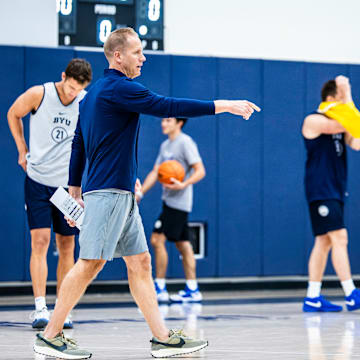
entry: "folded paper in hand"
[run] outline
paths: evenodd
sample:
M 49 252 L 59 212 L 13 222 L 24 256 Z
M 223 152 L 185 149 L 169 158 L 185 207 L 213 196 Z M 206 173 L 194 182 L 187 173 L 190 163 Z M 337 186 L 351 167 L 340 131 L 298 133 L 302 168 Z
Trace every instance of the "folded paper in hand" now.
M 81 230 L 81 226 L 83 221 L 84 215 L 84 210 L 82 206 L 72 197 L 70 195 L 64 188 L 60 186 L 49 200 L 68 218 L 74 220 L 78 229 Z

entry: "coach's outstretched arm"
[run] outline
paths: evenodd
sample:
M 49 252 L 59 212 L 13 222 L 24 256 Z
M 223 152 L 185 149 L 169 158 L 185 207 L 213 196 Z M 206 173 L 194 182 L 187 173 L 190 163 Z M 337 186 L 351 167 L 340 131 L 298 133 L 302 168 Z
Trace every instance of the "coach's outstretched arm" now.
M 135 112 L 160 117 L 194 117 L 217 114 L 227 112 L 241 116 L 248 121 L 254 110 L 260 111 L 260 108 L 251 102 L 246 100 L 222 100 L 208 101 L 193 99 L 168 97 L 155 93 L 139 83 L 130 79 L 119 83 L 115 90 L 113 96 L 114 101 L 123 109 L 131 112 Z

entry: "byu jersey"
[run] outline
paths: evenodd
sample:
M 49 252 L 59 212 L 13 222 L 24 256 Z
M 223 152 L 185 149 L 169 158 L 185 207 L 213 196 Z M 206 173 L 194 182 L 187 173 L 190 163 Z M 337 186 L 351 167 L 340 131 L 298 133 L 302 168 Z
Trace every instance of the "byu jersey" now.
M 85 95 L 87 91 L 82 90 L 72 103 L 66 106 L 62 104 L 54 82 L 44 83 L 44 95 L 41 103 L 36 112 L 31 114 L 30 119 L 30 150 L 27 156 L 27 175 L 33 180 L 44 185 L 54 187 L 62 186 L 67 188 L 68 180 L 69 165 L 71 153 L 71 146 L 78 119 L 79 111 L 79 103 Z

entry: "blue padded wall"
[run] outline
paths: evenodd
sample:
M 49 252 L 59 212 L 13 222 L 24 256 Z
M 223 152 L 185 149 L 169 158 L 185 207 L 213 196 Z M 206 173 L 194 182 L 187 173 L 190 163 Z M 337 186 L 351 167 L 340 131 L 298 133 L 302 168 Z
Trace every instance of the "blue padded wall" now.
M 303 177 L 305 157 L 304 144 L 301 135 L 301 127 L 304 116 L 305 92 L 305 63 L 292 62 L 264 61 L 264 117 L 263 122 L 264 126 L 263 149 L 264 159 L 263 176 L 264 198 L 264 274 L 273 275 L 300 274 L 304 272 L 305 239 L 309 234 L 309 229 L 306 225 L 306 207 L 303 188 Z
M 217 167 L 216 154 L 216 118 L 213 116 L 206 116 L 189 119 L 183 131 L 190 135 L 197 144 L 206 170 L 206 177 L 200 182 L 194 185 L 194 207 L 189 219 L 193 221 L 199 221 L 206 223 L 207 238 L 207 254 L 206 258 L 202 259 L 197 262 L 197 274 L 200 276 L 215 276 L 216 269 L 217 249 L 217 206 L 216 171 Z M 176 97 L 189 98 L 197 98 L 203 100 L 212 100 L 216 98 L 216 58 L 211 58 L 176 56 L 172 57 L 171 80 L 171 95 Z M 169 261 L 170 264 L 169 271 L 172 276 L 179 277 L 185 277 L 182 268 L 182 264 L 179 258 L 179 254 L 175 247 L 171 245 Z
M 184 129 L 197 143 L 207 171 L 207 177 L 194 187 L 194 208 L 189 220 L 205 222 L 207 227 L 206 259 L 198 261 L 198 276 L 203 277 L 232 276 L 307 275 L 307 262 L 313 241 L 303 187 L 305 154 L 301 128 L 304 116 L 315 109 L 320 101 L 320 91 L 323 83 L 339 74 L 349 75 L 351 79 L 355 103 L 360 104 L 360 66 L 350 65 L 196 57 L 149 54 L 142 70 L 143 74 L 137 80 L 154 91 L 167 96 L 188 97 L 203 99 L 249 99 L 264 108 L 260 114 L 254 114 L 249 122 L 228 114 L 191 119 Z M 29 280 L 30 237 L 25 218 L 23 191 L 24 174 L 18 165 L 16 148 L 5 120 L 0 125 L 1 158 L 5 174 L 0 178 L 3 191 L 0 221 L 3 236 L 0 247 L 0 281 Z M 107 63 L 102 52 L 75 51 L 67 48 L 51 49 L 1 46 L 0 51 L 0 110 L 4 118 L 9 107 L 19 94 L 31 86 L 48 81 L 58 81 L 69 60 L 74 57 L 84 57 L 93 65 L 94 82 L 102 75 Z M 360 188 L 359 153 L 349 150 L 349 198 L 346 205 L 346 217 L 350 238 L 349 246 L 353 272 L 360 273 L 360 243 L 356 240 L 360 235 L 360 223 L 357 216 L 360 205 Z M 139 142 L 139 176 L 142 181 L 153 167 L 160 145 L 166 138 L 161 132 L 161 119 L 142 115 Z M 161 210 L 161 186 L 157 183 L 139 205 L 148 241 L 155 221 Z M 114 280 L 127 278 L 123 261 L 114 261 L 107 265 L 97 280 Z M 168 244 L 169 256 L 168 277 L 183 277 L 182 265 L 174 244 Z M 49 267 L 49 279 L 55 279 L 56 258 L 52 244 L 48 255 Z M 25 131 L 28 137 L 28 119 L 24 119 Z M 334 273 L 329 265 L 326 273 Z
M 261 271 L 262 253 L 262 170 L 263 163 L 262 150 L 263 113 L 253 115 L 250 121 L 244 121 L 241 117 L 225 114 L 218 116 L 217 124 L 218 128 L 218 166 L 217 175 L 218 197 L 218 217 L 219 225 L 218 236 L 219 276 L 237 276 L 260 275 Z M 218 59 L 218 99 L 248 99 L 262 107 L 262 64 L 260 60 Z
M 25 254 L 25 246 L 24 231 L 25 221 L 24 198 L 24 172 L 18 164 L 18 159 L 16 147 L 11 135 L 7 122 L 6 115 L 9 108 L 18 95 L 24 91 L 24 48 L 20 47 L 10 47 L 4 46 L 0 48 L 0 80 L 1 93 L 0 100 L 0 112 L 2 115 L 2 120 L 0 124 L 0 158 L 3 173 L 0 179 L 0 185 L 2 190 L 0 212 L 0 220 L 2 237 L 0 243 L 0 281 L 5 281 L 24 280 L 25 272 L 25 266 L 24 262 Z

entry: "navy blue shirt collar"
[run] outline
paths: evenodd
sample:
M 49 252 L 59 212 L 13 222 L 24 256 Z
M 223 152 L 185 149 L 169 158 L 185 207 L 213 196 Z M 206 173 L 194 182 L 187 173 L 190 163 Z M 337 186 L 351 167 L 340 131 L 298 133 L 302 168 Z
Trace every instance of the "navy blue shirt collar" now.
M 114 75 L 124 77 L 125 77 L 127 76 L 120 71 L 115 69 L 110 69 L 108 68 L 104 70 L 104 76 Z

